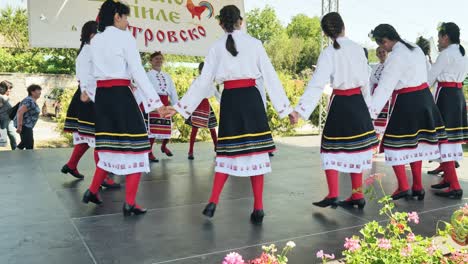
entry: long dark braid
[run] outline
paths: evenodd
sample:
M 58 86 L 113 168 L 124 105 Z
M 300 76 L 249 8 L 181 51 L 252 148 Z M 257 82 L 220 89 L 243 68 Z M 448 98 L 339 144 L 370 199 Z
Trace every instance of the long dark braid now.
M 335 12 L 330 12 L 323 17 L 321 21 L 321 27 L 326 36 L 327 36 L 333 39 L 333 47 L 336 49 L 340 49 L 340 46 L 336 39 L 337 39 L 339 35 L 343 32 L 344 28 L 344 22 L 342 18 L 339 13 Z
M 234 57 L 238 55 L 238 53 L 235 42 L 233 38 L 231 33 L 235 30 L 235 26 L 239 20 L 243 19 L 242 18 L 240 14 L 240 10 L 234 5 L 228 5 L 223 7 L 220 11 L 220 22 L 223 26 L 228 35 L 226 43 L 226 48 Z
M 81 33 L 81 40 L 80 38 L 81 43 L 80 50 L 79 48 L 78 54 L 80 53 L 85 44 L 90 44 L 91 38 L 92 35 L 97 33 L 97 29 L 98 23 L 95 21 L 88 21 L 83 25 Z
M 120 16 L 125 15 L 129 15 L 130 13 L 130 9 L 127 5 L 120 2 L 116 2 L 112 0 L 106 0 L 102 5 L 99 12 L 97 20 L 99 21 L 99 23 L 98 28 L 99 32 L 103 32 L 106 28 L 107 26 L 111 26 L 114 25 L 114 18 L 115 14 L 119 14 Z
M 372 34 L 375 39 L 376 42 L 380 44 L 383 40 L 383 38 L 387 38 L 389 40 L 394 41 L 398 41 L 404 44 L 408 49 L 413 50 L 416 48 L 410 44 L 402 39 L 394 27 L 388 24 L 379 24 L 372 32 Z
M 460 31 L 459 26 L 452 22 L 448 22 L 446 23 L 442 23 L 439 32 L 438 32 L 440 36 L 444 36 L 447 35 L 449 39 L 452 44 L 459 44 L 459 49 L 463 57 L 464 55 L 465 57 L 465 50 L 463 46 L 461 45 L 460 40 Z

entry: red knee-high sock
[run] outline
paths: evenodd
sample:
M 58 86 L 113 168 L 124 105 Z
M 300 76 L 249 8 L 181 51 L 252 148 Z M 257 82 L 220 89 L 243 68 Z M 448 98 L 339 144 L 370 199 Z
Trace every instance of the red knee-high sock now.
M 417 161 L 410 164 L 413 178 L 413 183 L 412 190 L 415 191 L 419 191 L 423 189 L 422 178 L 422 161 Z
M 218 204 L 220 195 L 224 186 L 225 183 L 228 178 L 228 174 L 216 172 L 215 174 L 212 191 L 211 198 L 210 196 L 209 202 L 212 203 Z
M 105 177 L 104 181 L 109 184 L 113 184 L 116 182 L 111 178 L 110 178 L 108 173 L 106 173 L 106 177 Z M 95 149 L 94 152 L 94 158 L 96 166 L 96 168 L 99 161 L 99 156 L 97 151 Z
M 395 165 L 394 167 L 393 165 L 393 169 L 398 181 L 398 191 L 405 191 L 409 189 L 409 184 L 408 184 L 406 172 L 405 165 Z
M 351 198 L 352 200 L 356 200 L 364 198 L 363 189 L 362 190 L 363 180 L 363 174 L 361 173 L 351 173 L 352 193 Z
M 79 145 L 75 145 L 71 156 L 68 162 L 67 161 L 67 165 L 70 169 L 75 170 L 77 169 L 77 166 L 80 160 L 85 153 L 89 148 L 88 144 L 77 144 Z
M 217 144 L 217 134 L 215 129 L 210 129 L 210 132 L 213 143 L 216 147 Z
M 335 198 L 339 196 L 339 190 L 338 175 L 339 175 L 338 171 L 334 170 L 325 170 L 326 177 L 328 186 L 329 194 L 328 192 L 327 198 Z
M 126 194 L 125 199 L 126 203 L 132 206 L 135 205 L 135 201 L 141 176 L 141 173 L 135 173 L 126 176 L 126 186 L 125 184 Z
M 96 167 L 96 170 L 91 184 L 89 188 L 89 189 L 93 194 L 97 194 L 99 189 L 99 188 L 104 180 L 107 176 L 107 172 L 104 170 L 98 167 Z
M 96 167 L 99 161 L 99 156 L 97 151 L 95 149 L 94 152 L 94 160 L 96 165 Z
M 264 175 L 259 175 L 257 176 L 251 176 L 250 178 L 253 192 L 254 196 L 254 210 L 258 210 L 263 209 L 263 193 L 264 179 Z
M 190 138 L 189 153 L 189 154 L 193 154 L 193 151 L 194 145 L 198 131 L 198 128 L 196 127 L 192 127 Z
M 450 183 L 450 190 L 457 190 L 461 189 L 461 187 L 459 183 L 454 161 L 449 161 L 451 162 L 446 162 L 442 163 L 445 173 L 445 178 L 444 176 L 446 182 Z
M 153 151 L 153 147 L 155 142 L 155 138 L 149 138 L 150 144 L 150 149 L 149 158 L 152 159 L 156 159 L 156 157 L 154 155 Z
M 166 149 L 167 145 L 169 141 L 169 139 L 163 139 L 162 142 L 162 147 L 161 145 L 162 149 Z

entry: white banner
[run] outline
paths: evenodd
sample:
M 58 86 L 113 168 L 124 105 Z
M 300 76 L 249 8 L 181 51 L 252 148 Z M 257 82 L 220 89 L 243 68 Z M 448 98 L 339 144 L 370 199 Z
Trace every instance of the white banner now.
M 211 44 L 224 33 L 215 17 L 223 6 L 231 4 L 237 5 L 244 15 L 244 0 L 210 0 L 206 1 L 178 0 L 129 0 L 124 2 L 130 6 L 129 29 L 137 40 L 140 50 L 148 52 L 160 51 L 171 54 L 202 56 L 206 55 Z M 32 47 L 66 48 L 79 48 L 81 28 L 85 22 L 96 19 L 100 7 L 104 0 L 28 0 L 29 24 L 29 39 Z

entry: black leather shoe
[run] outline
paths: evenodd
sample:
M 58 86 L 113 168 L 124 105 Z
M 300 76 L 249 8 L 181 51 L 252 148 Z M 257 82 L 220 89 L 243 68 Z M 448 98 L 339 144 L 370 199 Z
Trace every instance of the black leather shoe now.
M 459 168 L 460 166 L 461 165 L 457 162 L 459 161 L 455 161 L 455 168 Z
M 463 196 L 463 190 L 461 189 L 457 190 L 447 191 L 443 191 L 435 192 L 436 197 L 437 196 L 444 197 L 452 199 L 461 199 Z
M 161 147 L 161 152 L 165 154 L 170 157 L 174 156 L 173 155 L 171 151 L 167 148 L 165 148 Z
M 216 209 L 216 204 L 214 203 L 209 203 L 209 205 L 208 203 L 202 213 L 204 215 L 210 218 L 212 218 L 214 216 Z
M 324 208 L 330 206 L 335 209 L 338 205 L 337 202 L 338 198 L 336 197 L 334 198 L 325 198 L 322 200 L 318 202 L 314 202 L 313 205 Z
M 263 221 L 264 216 L 264 212 L 261 208 L 260 210 L 254 210 L 251 215 L 250 220 L 253 224 L 261 224 Z
M 424 200 L 425 196 L 425 190 L 423 189 L 419 190 L 413 190 L 412 193 L 412 197 L 418 197 L 416 198 L 420 201 Z
M 157 163 L 160 161 L 156 158 L 151 158 L 148 160 L 152 163 Z
M 409 190 L 405 190 L 407 191 L 401 191 L 395 194 L 394 194 L 391 196 L 393 200 L 398 200 L 403 198 L 407 198 L 406 199 L 410 197 L 411 195 L 411 191 Z
M 193 154 L 188 154 L 188 160 L 194 160 L 194 158 Z
M 81 174 L 76 170 L 72 170 L 72 169 L 67 166 L 69 165 L 64 165 L 61 170 L 61 172 L 65 174 L 69 174 L 78 179 L 83 179 L 85 176 Z
M 366 202 L 364 198 L 360 198 L 362 199 L 352 200 L 353 199 L 339 201 L 337 205 L 345 208 L 354 208 L 354 206 L 356 206 L 360 209 L 363 209 L 365 206 Z
M 269 157 L 274 157 L 275 156 L 274 153 L 270 152 L 269 153 Z
M 437 184 L 431 185 L 431 188 L 436 189 L 442 189 L 450 187 L 450 183 L 446 182 L 441 182 L 443 183 L 439 183 Z
M 82 202 L 88 204 L 90 202 L 97 204 L 102 204 L 102 200 L 100 199 L 99 194 L 94 194 L 88 189 L 84 194 L 82 200 Z
M 119 183 L 115 183 L 115 182 L 111 184 L 106 182 L 107 181 L 103 181 L 101 185 L 101 186 L 106 188 L 109 189 L 119 189 L 121 188 L 121 184 Z
M 443 172 L 443 169 L 439 167 L 435 169 L 427 172 L 428 174 L 433 175 L 437 175 Z
M 140 208 L 134 205 L 130 205 L 126 203 L 124 203 L 123 208 L 123 212 L 124 216 L 131 216 L 132 214 L 137 215 L 145 214 L 147 211 L 148 210 L 144 208 Z

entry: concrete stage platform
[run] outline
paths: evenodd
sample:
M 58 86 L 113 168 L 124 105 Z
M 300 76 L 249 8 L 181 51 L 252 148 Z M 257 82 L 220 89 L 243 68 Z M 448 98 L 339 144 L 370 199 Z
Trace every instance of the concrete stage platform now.
M 78 169 L 87 176 L 82 182 L 59 172 L 71 153 L 71 149 L 48 149 L 32 151 L 0 152 L 0 263 L 43 264 L 141 263 L 145 264 L 220 263 L 227 252 L 236 251 L 242 254 L 245 259 L 250 259 L 262 252 L 260 245 L 274 243 L 282 247 L 288 240 L 293 240 L 297 245 L 290 256 L 290 263 L 319 263 L 314 254 L 322 248 L 329 253 L 339 253 L 343 247 L 344 238 L 356 234 L 360 226 L 373 219 L 384 220 L 378 213 L 379 205 L 371 200 L 363 211 L 339 209 L 322 209 L 312 206 L 311 202 L 323 198 L 327 189 L 325 179 L 320 168 L 319 147 L 310 147 L 309 137 L 292 139 L 288 144 L 278 143 L 279 151 L 272 160 L 274 172 L 266 177 L 264 198 L 266 215 L 262 226 L 251 226 L 249 219 L 253 203 L 250 182 L 247 178 L 230 178 L 225 187 L 216 215 L 211 221 L 206 219 L 200 214 L 209 196 L 213 175 L 213 159 L 212 144 L 199 142 L 196 146 L 196 160 L 191 162 L 186 159 L 187 144 L 174 144 L 170 146 L 176 157 L 162 159 L 160 163 L 152 164 L 152 172 L 142 178 L 137 201 L 150 210 L 145 216 L 124 218 L 121 209 L 124 198 L 124 190 L 104 190 L 101 195 L 105 203 L 101 206 L 81 204 L 82 195 L 88 186 L 94 169 L 91 150 L 86 154 Z M 436 197 L 431 193 L 429 185 L 438 181 L 439 177 L 424 175 L 424 183 L 427 193 L 425 201 L 397 201 L 398 210 L 420 212 L 421 223 L 414 228 L 417 232 L 427 235 L 434 235 L 437 220 L 448 220 L 452 211 L 468 200 L 449 200 Z M 388 194 L 394 190 L 396 182 L 392 171 L 378 160 L 374 165 L 374 171 L 385 172 L 384 184 Z M 348 197 L 350 190 L 350 177 L 342 175 L 340 181 L 342 198 Z M 458 171 L 464 178 L 461 186 L 468 191 L 466 176 L 468 162 L 464 162 Z M 433 168 L 435 164 L 424 164 L 424 171 Z

